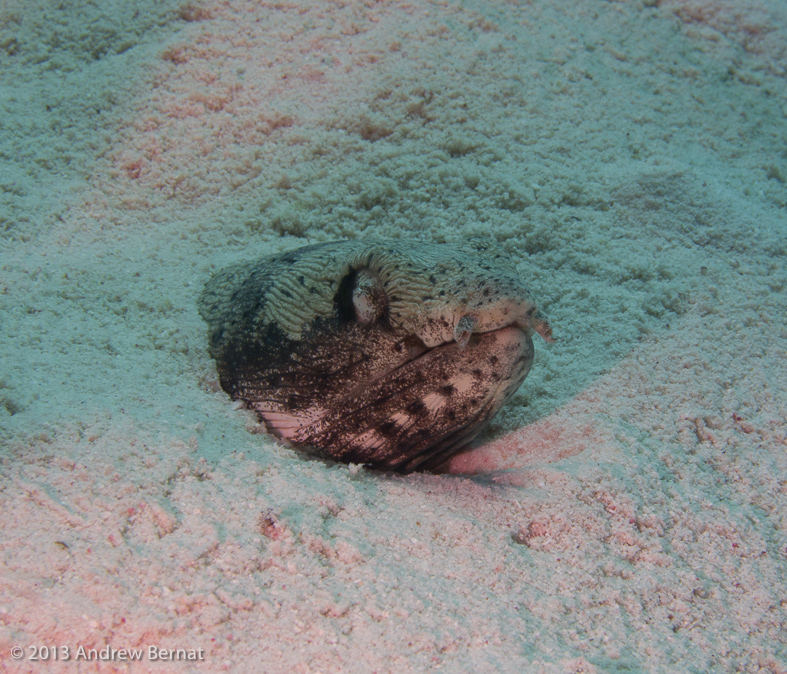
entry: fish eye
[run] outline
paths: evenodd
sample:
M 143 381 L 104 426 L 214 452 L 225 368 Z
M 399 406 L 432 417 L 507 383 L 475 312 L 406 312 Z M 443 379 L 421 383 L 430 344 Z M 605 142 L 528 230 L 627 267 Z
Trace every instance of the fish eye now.
M 351 269 L 349 273 L 341 280 L 335 300 L 336 309 L 341 322 L 355 321 L 362 324 L 371 324 L 383 317 L 387 313 L 388 299 L 377 276 L 367 269 Z

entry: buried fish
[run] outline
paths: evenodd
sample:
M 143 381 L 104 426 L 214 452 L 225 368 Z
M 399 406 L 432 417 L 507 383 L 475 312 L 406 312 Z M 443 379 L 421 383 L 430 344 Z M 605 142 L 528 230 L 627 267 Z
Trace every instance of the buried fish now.
M 553 342 L 549 323 L 535 305 L 509 258 L 490 241 L 473 240 L 462 246 L 397 240 L 393 241 L 345 241 L 313 245 L 234 266 L 217 273 L 206 285 L 200 299 L 200 312 L 209 327 L 209 351 L 216 363 L 222 389 L 257 413 L 271 433 L 327 458 L 405 472 L 434 469 L 469 443 L 521 385 L 530 370 L 534 355 L 532 331 Z

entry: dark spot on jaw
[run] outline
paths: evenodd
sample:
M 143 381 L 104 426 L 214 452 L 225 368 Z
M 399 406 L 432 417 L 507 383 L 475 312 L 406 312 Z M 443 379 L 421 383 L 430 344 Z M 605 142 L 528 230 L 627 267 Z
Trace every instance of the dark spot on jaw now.
M 455 392 L 455 387 L 451 384 L 440 387 L 437 392 L 444 397 L 448 397 L 452 396 Z
M 490 364 L 495 365 L 498 363 L 498 357 L 493 355 L 489 359 Z
M 480 379 L 483 377 L 483 372 L 479 369 L 473 369 L 471 373 L 475 379 Z
M 440 290 L 442 291 L 439 291 L 438 295 L 440 296 L 444 296 L 445 295 L 445 291 L 444 290 Z
M 429 280 L 432 284 L 436 284 L 437 282 L 436 278 L 433 274 L 429 276 Z
M 419 416 L 423 414 L 426 408 L 423 402 L 419 400 L 415 400 L 404 408 L 410 414 Z
M 399 453 L 404 454 L 410 451 L 412 447 L 412 441 L 408 438 L 402 438 L 397 444 L 396 448 Z
M 450 421 L 454 421 L 456 418 L 456 414 L 453 410 L 449 410 L 446 412 L 446 416 Z
M 483 296 L 485 297 L 489 297 L 490 293 L 490 292 L 489 288 L 485 288 L 483 292 Z
M 298 283 L 299 281 L 300 285 L 305 286 L 305 277 L 304 275 L 300 275 L 298 278 Z
M 424 295 L 426 296 L 422 296 L 421 300 L 424 301 L 432 300 L 434 296 L 430 295 Z
M 386 437 L 390 437 L 396 434 L 397 424 L 392 421 L 387 421 L 380 424 L 377 428 L 377 432 Z

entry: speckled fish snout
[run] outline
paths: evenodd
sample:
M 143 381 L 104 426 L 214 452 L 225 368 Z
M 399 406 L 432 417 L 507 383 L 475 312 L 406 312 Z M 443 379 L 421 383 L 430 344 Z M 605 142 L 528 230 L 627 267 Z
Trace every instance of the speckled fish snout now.
M 337 460 L 405 471 L 434 468 L 470 442 L 522 384 L 534 360 L 533 331 L 552 342 L 551 328 L 530 297 L 508 258 L 491 244 L 477 242 L 466 250 L 447 245 L 407 241 L 369 243 L 350 241 L 311 246 L 227 269 L 210 279 L 201 298 L 200 310 L 209 326 L 209 349 L 216 362 L 222 388 L 257 412 L 270 431 L 292 443 Z

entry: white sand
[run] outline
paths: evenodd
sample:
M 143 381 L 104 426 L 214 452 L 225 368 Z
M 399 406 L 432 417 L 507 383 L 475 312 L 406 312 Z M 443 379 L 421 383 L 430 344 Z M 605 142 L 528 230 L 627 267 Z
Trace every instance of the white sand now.
M 0 450 L 0 668 L 10 671 L 521 672 L 787 672 L 787 276 L 785 269 L 787 186 L 787 9 L 781 0 L 653 0 L 622 2 L 387 1 L 70 3 L 10 0 L 0 5 Z M 309 459 L 258 433 L 250 413 L 236 409 L 217 385 L 195 299 L 211 272 L 235 260 L 337 238 L 404 236 L 453 241 L 478 233 L 493 235 L 514 255 L 561 341 L 549 346 L 539 340 L 533 373 L 473 451 L 453 460 L 452 475 L 393 476 Z M 73 661 L 79 647 L 204 649 L 202 662 L 110 661 Z M 69 646 L 72 661 L 45 664 L 28 659 L 33 646 Z

